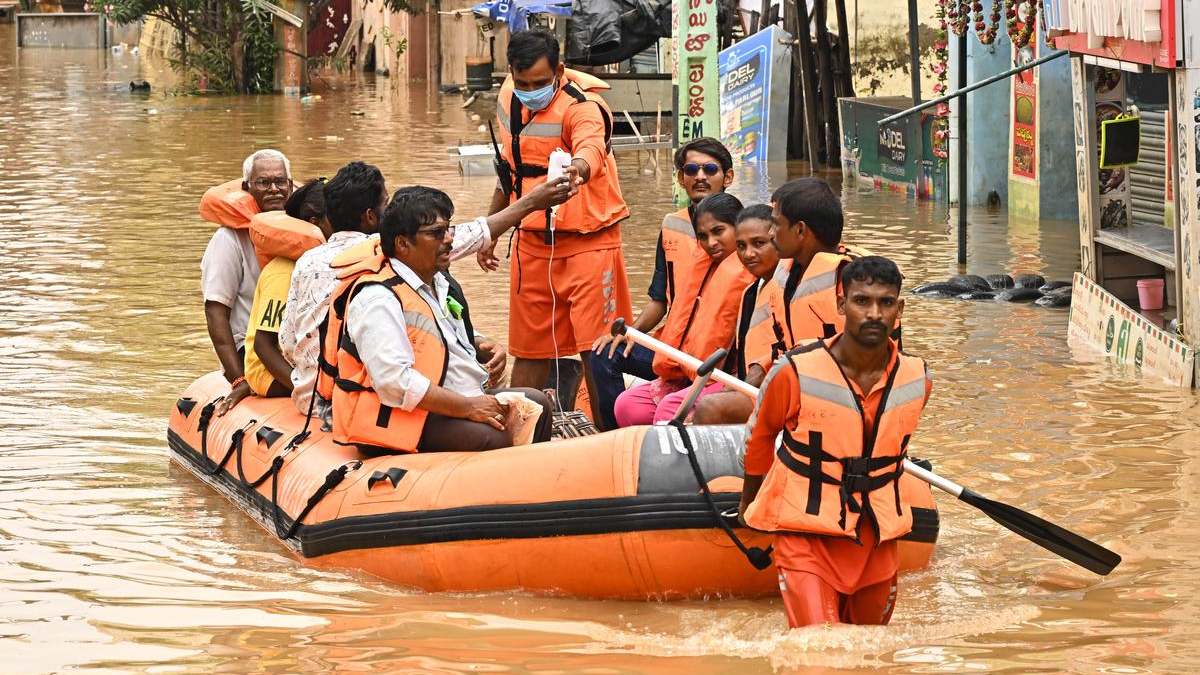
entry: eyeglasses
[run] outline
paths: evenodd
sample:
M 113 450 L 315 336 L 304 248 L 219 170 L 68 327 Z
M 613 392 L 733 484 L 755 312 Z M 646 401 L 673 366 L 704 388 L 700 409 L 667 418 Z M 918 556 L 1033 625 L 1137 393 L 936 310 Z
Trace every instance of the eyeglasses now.
M 429 236 L 435 240 L 440 241 L 444 240 L 448 232 L 450 237 L 454 237 L 455 227 L 449 224 L 445 224 L 431 229 L 422 229 L 418 230 L 418 234 L 424 234 Z
M 281 191 L 286 191 L 291 185 L 291 180 L 287 178 L 277 178 L 273 179 L 265 178 L 260 178 L 252 181 L 248 184 L 260 191 L 265 191 L 273 187 Z
M 717 163 L 709 162 L 704 164 L 690 163 L 685 164 L 682 168 L 683 173 L 690 177 L 697 176 L 702 168 L 707 176 L 714 176 L 722 173 L 721 167 Z

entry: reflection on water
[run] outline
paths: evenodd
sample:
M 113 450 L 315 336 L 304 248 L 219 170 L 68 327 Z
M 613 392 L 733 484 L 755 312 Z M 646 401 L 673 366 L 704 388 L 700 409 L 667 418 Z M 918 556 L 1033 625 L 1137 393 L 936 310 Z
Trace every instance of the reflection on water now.
M 564 670 L 719 672 L 821 666 L 915 670 L 1190 671 L 1198 664 L 1196 524 L 1183 515 L 1200 506 L 1192 393 L 1117 378 L 1103 364 L 1073 361 L 1065 344 L 1066 312 L 1033 307 L 911 298 L 906 313 L 907 348 L 930 361 L 937 382 L 916 449 L 943 471 L 1002 500 L 1025 506 L 1118 550 L 1127 560 L 1110 578 L 1098 579 L 1007 533 L 971 509 L 944 500 L 941 546 L 932 568 L 903 578 L 900 603 L 890 628 L 811 629 L 787 634 L 778 601 L 652 603 L 591 602 L 512 595 L 429 595 L 414 593 L 354 574 L 304 567 L 253 523 L 168 461 L 163 432 L 170 403 L 191 378 L 216 366 L 203 329 L 197 262 L 211 232 L 194 211 L 203 188 L 237 175 L 242 157 L 263 145 L 282 148 L 301 176 L 330 175 L 345 161 L 360 158 L 380 165 L 392 186 L 419 181 L 447 189 L 464 218 L 484 212 L 492 181 L 460 178 L 444 148 L 482 139 L 456 101 L 417 90 L 395 100 L 371 79 L 343 84 L 314 106 L 281 97 L 233 99 L 132 96 L 126 83 L 157 73 L 127 54 L 0 49 L 0 540 L 0 645 L 5 671 L 54 671 L 82 665 L 119 670 L 243 670 L 249 657 L 274 670 Z M 898 259 L 912 284 L 954 274 L 952 238 L 938 207 L 845 188 L 849 241 Z M 1074 227 L 1070 223 L 1013 224 L 982 213 L 972 218 L 970 272 L 1029 271 L 1066 279 L 1077 265 Z M 635 302 L 649 278 L 657 223 L 669 208 L 671 175 L 641 173 L 646 157 L 624 154 L 619 161 L 633 215 L 624 233 Z M 459 269 L 483 331 L 505 335 L 506 274 L 485 275 L 466 262 Z M 777 166 L 760 176 L 749 166 L 738 194 L 761 200 L 788 170 Z M 0 26 L 0 44 L 12 44 L 11 26 Z

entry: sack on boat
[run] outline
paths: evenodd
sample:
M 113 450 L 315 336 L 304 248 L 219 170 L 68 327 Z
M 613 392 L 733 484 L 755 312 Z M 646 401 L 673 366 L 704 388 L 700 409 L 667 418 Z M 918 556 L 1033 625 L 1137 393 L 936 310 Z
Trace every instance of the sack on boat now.
M 503 392 L 496 394 L 497 401 L 508 407 L 508 415 L 504 426 L 511 434 L 513 447 L 532 443 L 538 422 L 543 411 L 542 406 L 519 392 Z

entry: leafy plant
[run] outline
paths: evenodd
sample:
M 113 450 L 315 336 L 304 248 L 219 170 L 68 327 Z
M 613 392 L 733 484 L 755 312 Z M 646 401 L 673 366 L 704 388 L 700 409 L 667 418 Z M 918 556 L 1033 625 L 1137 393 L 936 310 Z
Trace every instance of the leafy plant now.
M 155 17 L 173 27 L 180 39 L 168 56 L 171 66 L 195 85 L 204 84 L 207 89 L 224 92 L 259 92 L 272 90 L 274 63 L 277 52 L 272 29 L 272 18 L 260 0 L 111 0 L 99 8 L 115 23 L 128 23 L 147 17 Z

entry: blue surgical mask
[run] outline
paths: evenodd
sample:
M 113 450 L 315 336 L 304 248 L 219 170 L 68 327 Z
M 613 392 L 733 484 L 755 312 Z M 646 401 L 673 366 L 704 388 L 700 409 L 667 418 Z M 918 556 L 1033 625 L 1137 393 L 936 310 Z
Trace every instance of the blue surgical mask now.
M 534 112 L 539 111 L 547 107 L 553 98 L 557 90 L 557 80 L 544 87 L 531 91 L 525 91 L 518 89 L 514 89 L 514 94 L 523 106 Z

